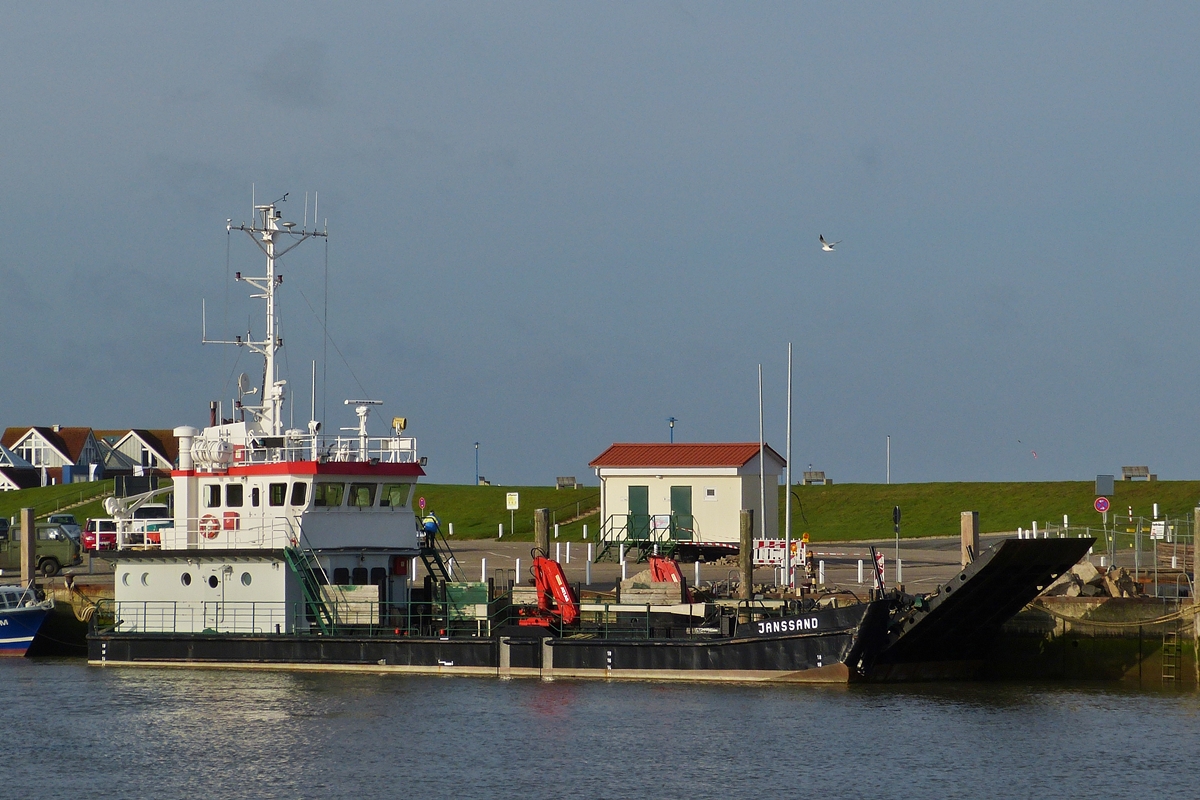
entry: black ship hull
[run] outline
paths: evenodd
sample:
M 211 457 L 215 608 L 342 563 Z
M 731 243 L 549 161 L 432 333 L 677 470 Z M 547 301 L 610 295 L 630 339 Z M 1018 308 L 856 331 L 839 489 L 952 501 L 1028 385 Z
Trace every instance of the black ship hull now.
M 802 615 L 739 625 L 733 636 L 702 639 L 670 638 L 610 638 L 580 634 L 559 636 L 539 629 L 514 629 L 489 637 L 438 637 L 186 634 L 100 632 L 89 636 L 89 663 L 98 666 L 156 666 L 390 672 L 424 674 L 619 680 L 623 679 L 703 682 L 762 681 L 845 683 L 861 678 L 885 641 L 888 610 L 884 600 L 842 608 L 813 610 Z

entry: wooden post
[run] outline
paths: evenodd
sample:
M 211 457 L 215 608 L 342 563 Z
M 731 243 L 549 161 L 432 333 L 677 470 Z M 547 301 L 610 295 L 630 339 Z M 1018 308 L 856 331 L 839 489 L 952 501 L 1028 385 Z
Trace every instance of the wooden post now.
M 975 511 L 963 511 L 960 515 L 961 565 L 965 567 L 979 554 L 979 513 Z
M 21 537 L 21 581 L 23 586 L 29 586 L 36 576 L 36 529 L 34 508 L 21 508 L 20 513 Z
M 746 600 L 752 599 L 753 585 L 753 509 L 741 509 L 740 514 L 740 539 L 739 556 L 740 578 L 741 583 L 739 597 Z
M 536 547 L 542 550 L 546 557 L 549 557 L 550 535 L 550 510 L 547 508 L 537 508 L 534 513 L 534 520 L 535 542 Z

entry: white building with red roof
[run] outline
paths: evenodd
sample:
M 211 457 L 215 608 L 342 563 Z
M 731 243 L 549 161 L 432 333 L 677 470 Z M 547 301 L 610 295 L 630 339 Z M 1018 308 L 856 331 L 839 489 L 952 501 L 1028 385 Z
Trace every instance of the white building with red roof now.
M 660 531 L 669 530 L 682 537 L 711 542 L 738 542 L 740 510 L 753 509 L 755 538 L 779 538 L 779 479 L 786 465 L 784 459 L 768 446 L 764 446 L 761 470 L 766 506 L 764 514 L 760 477 L 759 443 L 615 443 L 590 463 L 599 478 L 601 489 L 601 520 L 605 530 L 615 531 L 623 527 L 636 537 L 647 531 L 653 539 Z

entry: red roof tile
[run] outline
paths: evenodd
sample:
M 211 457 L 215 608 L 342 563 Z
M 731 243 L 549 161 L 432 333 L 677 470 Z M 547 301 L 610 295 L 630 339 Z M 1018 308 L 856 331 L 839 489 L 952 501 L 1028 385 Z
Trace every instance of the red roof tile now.
M 757 442 L 744 443 L 615 443 L 588 465 L 594 467 L 663 467 L 686 468 L 717 467 L 742 467 L 758 454 L 759 446 Z M 783 463 L 783 458 L 766 445 L 765 449 Z

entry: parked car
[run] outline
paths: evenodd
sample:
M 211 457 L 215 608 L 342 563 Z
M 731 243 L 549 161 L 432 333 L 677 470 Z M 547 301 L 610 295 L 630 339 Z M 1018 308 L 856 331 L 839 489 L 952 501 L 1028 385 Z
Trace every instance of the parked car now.
M 37 570 L 47 577 L 58 574 L 63 566 L 72 566 L 82 562 L 80 545 L 60 525 L 49 523 L 39 523 L 35 525 L 36 537 L 35 563 Z M 21 567 L 21 551 L 20 526 L 14 526 L 0 537 L 0 570 L 20 572 Z
M 82 530 L 73 514 L 67 513 L 57 513 L 49 516 L 47 520 L 48 523 L 57 524 L 78 542 L 80 541 Z
M 85 524 L 82 536 L 82 547 L 87 550 L 108 550 L 115 549 L 117 542 L 117 522 L 112 519 L 89 518 Z
M 134 510 L 131 532 L 137 543 L 142 543 L 144 536 L 144 543 L 148 545 L 161 545 L 161 530 L 168 528 L 174 528 L 174 522 L 167 504 L 148 503 Z

